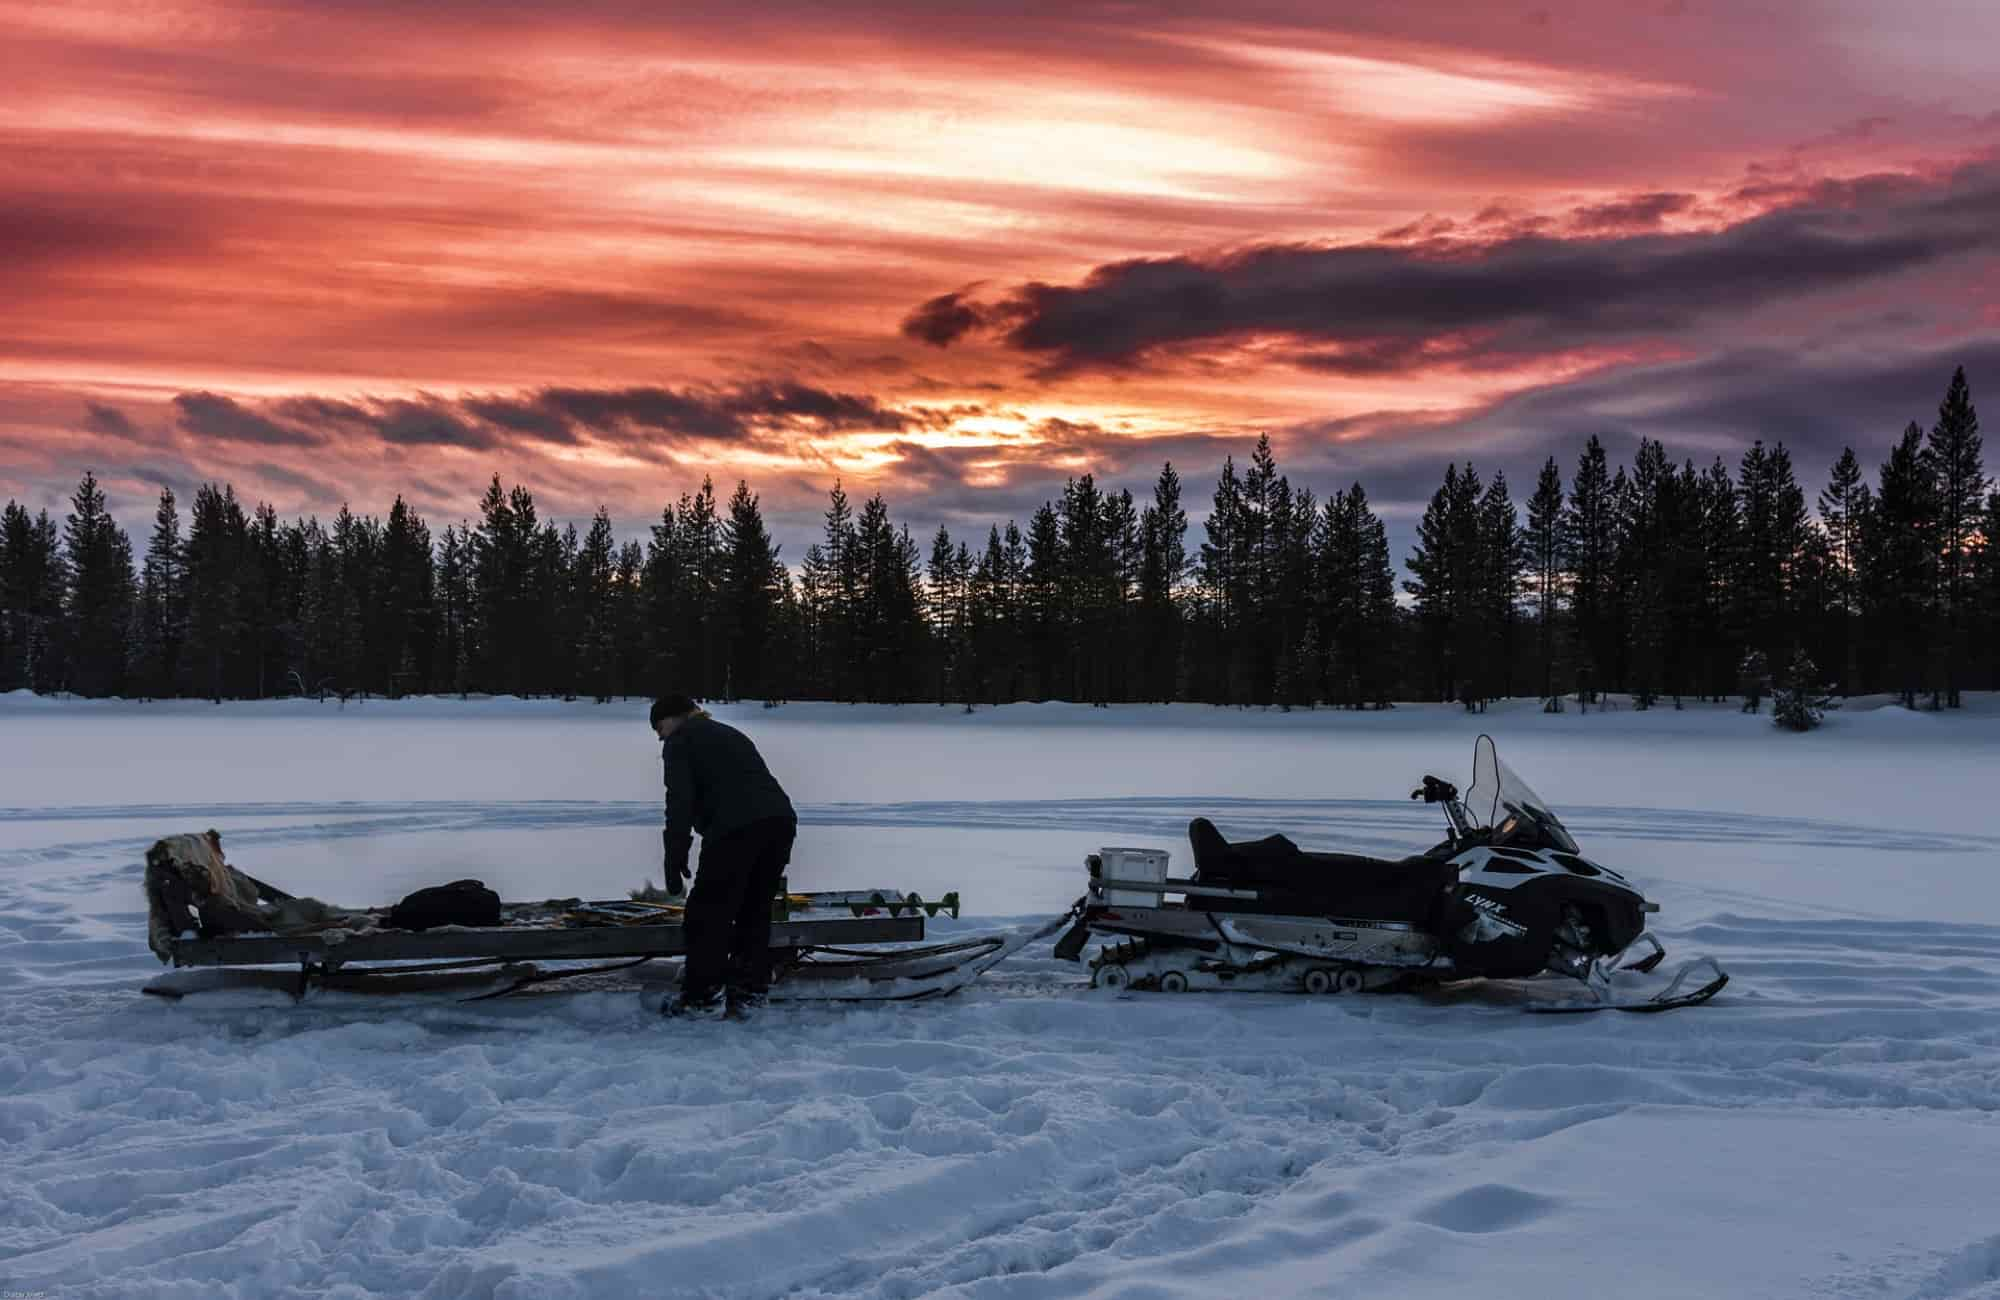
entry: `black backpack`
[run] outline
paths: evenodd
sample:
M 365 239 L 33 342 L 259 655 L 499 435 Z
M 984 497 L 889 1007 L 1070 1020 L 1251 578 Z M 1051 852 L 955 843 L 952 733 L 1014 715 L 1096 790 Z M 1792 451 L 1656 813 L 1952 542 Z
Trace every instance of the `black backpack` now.
M 421 889 L 407 896 L 389 910 L 384 922 L 391 928 L 418 931 L 449 925 L 472 926 L 494 926 L 500 923 L 500 897 L 477 880 L 463 879 L 444 885 Z

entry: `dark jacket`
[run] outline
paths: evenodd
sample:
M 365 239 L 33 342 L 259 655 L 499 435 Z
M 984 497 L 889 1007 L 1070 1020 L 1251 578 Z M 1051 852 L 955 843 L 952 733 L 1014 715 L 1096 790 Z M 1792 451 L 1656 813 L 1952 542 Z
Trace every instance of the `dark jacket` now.
M 685 874 L 692 833 L 699 833 L 705 840 L 729 834 L 764 819 L 795 818 L 794 808 L 749 738 L 739 731 L 710 717 L 692 716 L 678 726 L 662 746 L 666 800 L 663 840 L 667 872 Z

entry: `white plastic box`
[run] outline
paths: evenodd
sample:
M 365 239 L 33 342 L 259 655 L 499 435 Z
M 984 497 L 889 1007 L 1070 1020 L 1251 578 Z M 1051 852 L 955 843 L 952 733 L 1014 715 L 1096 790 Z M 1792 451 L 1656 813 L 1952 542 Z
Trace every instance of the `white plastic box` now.
M 1128 847 L 1104 847 L 1099 850 L 1102 879 L 1109 881 L 1148 882 L 1164 882 L 1168 877 L 1169 852 L 1160 849 Z M 1103 894 L 1105 904 L 1110 906 L 1159 907 L 1163 900 L 1163 892 L 1108 889 Z

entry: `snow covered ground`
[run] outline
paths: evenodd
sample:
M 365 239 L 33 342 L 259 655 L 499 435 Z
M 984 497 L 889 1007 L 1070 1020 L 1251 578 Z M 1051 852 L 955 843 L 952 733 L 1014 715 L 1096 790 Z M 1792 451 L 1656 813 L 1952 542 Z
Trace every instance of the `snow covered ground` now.
M 135 992 L 159 967 L 145 947 L 139 854 L 161 833 L 218 827 L 234 862 L 293 891 L 362 904 L 470 873 L 514 896 L 618 894 L 658 870 L 658 761 L 642 706 L 509 701 L 147 706 L 9 697 L 0 709 L 0 1292 L 77 1296 L 1219 1296 L 2000 1296 L 2000 829 L 1994 815 L 2000 700 L 1945 717 L 1853 706 L 1803 738 L 1724 708 L 1544 716 L 1527 706 L 1281 715 L 1201 709 L 747 707 L 721 711 L 754 732 L 805 814 L 795 887 L 959 888 L 970 914 L 933 932 L 1000 929 L 1061 911 L 1081 890 L 1081 855 L 1103 843 L 1158 843 L 1185 861 L 1185 820 L 1204 813 L 1235 837 L 1283 830 L 1309 846 L 1408 851 L 1438 838 L 1435 813 L 1402 798 L 1426 770 L 1461 782 L 1480 729 L 1560 808 L 1588 851 L 1641 879 L 1673 955 L 1715 954 L 1735 980 L 1710 1006 L 1659 1017 L 1528 1018 L 1491 985 L 1426 997 L 1097 995 L 1042 945 L 944 1004 L 772 1011 L 754 1025 L 665 1025 L 629 990 L 476 1004 L 321 996 L 300 1007 L 253 996 L 165 1005 Z

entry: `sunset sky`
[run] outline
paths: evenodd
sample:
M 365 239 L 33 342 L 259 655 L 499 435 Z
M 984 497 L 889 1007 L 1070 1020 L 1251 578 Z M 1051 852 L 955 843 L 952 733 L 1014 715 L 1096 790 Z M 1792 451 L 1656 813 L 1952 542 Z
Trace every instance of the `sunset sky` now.
M 0 0 L 0 494 L 55 509 L 90 466 L 128 524 L 143 530 L 159 488 L 222 478 L 287 514 L 384 509 L 399 489 L 438 526 L 466 515 L 490 474 L 528 483 L 558 518 L 606 506 L 628 536 L 704 475 L 751 481 L 794 561 L 836 476 L 857 496 L 879 488 L 918 532 L 1022 517 L 1079 471 L 1140 491 L 1171 456 L 1200 515 L 1223 457 L 1269 431 L 1286 470 L 1321 492 L 1359 477 L 1402 538 L 1449 457 L 1507 470 L 1521 499 L 1536 465 L 1600 432 L 1622 460 L 1641 434 L 1704 462 L 1761 437 L 1791 444 L 1811 491 L 1844 441 L 1873 465 L 1908 419 L 1930 420 L 1954 365 L 1966 365 L 1976 399 L 2000 388 L 2000 10 L 1991 0 L 1661 0 L 1091 4 L 876 3 L 719 6 L 356 2 L 106 5 Z

